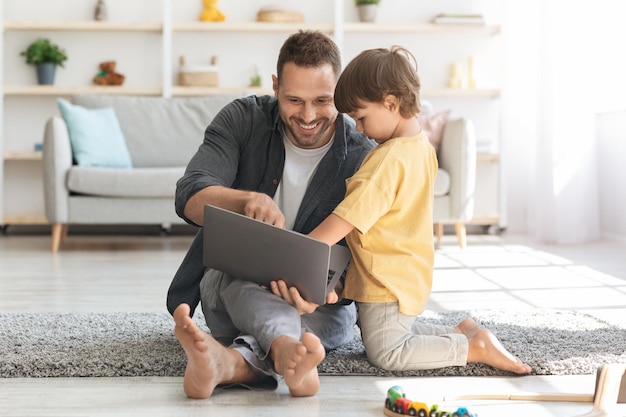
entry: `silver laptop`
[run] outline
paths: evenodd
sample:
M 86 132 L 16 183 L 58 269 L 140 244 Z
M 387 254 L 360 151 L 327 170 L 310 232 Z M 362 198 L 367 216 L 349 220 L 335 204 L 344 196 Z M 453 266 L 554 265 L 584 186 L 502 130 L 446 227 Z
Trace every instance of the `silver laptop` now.
M 269 287 L 270 281 L 282 279 L 290 286 L 295 286 L 305 300 L 321 305 L 325 303 L 326 294 L 333 289 L 344 271 L 351 257 L 350 251 L 346 247 L 339 245 L 331 246 L 300 233 L 280 228 L 237 213 L 205 204 L 203 236 L 204 240 L 203 261 L 206 266 L 239 278 L 249 280 Z

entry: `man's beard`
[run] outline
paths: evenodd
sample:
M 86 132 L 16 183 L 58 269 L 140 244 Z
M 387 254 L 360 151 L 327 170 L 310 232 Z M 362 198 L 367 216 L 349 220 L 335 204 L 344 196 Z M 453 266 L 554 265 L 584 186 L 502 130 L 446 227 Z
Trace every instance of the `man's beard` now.
M 322 125 L 318 126 L 315 134 L 311 135 L 306 135 L 300 134 L 293 129 L 291 124 L 285 124 L 285 128 L 288 133 L 288 137 L 294 141 L 296 146 L 303 148 L 313 148 L 318 146 L 319 142 L 323 140 L 328 133 L 331 125 L 327 119 L 323 119 L 323 121 L 316 122 Z M 302 123 L 291 120 L 292 122 L 299 125 L 305 123 Z

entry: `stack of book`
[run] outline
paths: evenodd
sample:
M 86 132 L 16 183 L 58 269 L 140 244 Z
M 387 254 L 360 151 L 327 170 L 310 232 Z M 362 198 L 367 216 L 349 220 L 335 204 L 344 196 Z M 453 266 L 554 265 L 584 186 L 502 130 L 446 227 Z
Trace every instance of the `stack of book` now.
M 480 14 L 452 14 L 444 13 L 436 16 L 432 19 L 432 23 L 441 24 L 475 24 L 484 25 L 485 21 L 484 17 Z

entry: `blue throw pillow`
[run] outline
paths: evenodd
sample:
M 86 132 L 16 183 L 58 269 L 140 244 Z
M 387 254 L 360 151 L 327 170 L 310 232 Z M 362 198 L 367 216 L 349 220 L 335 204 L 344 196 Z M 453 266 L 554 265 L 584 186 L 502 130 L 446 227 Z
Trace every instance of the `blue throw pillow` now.
M 90 109 L 72 104 L 64 98 L 57 99 L 62 117 L 67 125 L 73 156 L 77 164 L 82 166 L 126 168 L 132 167 L 132 162 L 124 136 L 113 108 L 104 108 Z

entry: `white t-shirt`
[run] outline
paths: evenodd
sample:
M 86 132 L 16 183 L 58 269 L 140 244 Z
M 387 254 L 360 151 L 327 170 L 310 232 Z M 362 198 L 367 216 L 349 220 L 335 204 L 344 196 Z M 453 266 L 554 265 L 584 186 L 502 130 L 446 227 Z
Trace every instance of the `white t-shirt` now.
M 296 146 L 283 133 L 283 140 L 285 151 L 285 163 L 281 181 L 274 196 L 274 200 L 285 216 L 285 228 L 291 230 L 293 228 L 300 205 L 310 181 L 316 170 L 319 163 L 332 145 L 335 136 L 327 144 L 320 148 L 312 149 L 303 149 Z

